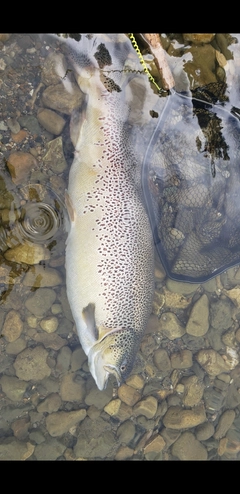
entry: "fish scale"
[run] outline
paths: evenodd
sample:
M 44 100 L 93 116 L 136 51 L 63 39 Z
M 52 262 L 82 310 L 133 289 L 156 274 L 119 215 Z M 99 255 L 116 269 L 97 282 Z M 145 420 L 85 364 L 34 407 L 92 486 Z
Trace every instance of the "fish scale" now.
M 141 171 L 140 164 L 136 162 L 125 128 L 125 124 L 129 110 L 124 100 L 124 91 L 115 89 L 125 80 L 120 73 L 112 73 L 106 87 L 95 55 L 100 53 L 100 37 L 92 39 L 84 38 L 83 44 L 76 45 L 73 41 L 73 51 L 69 51 L 68 58 L 73 65 L 79 86 L 87 95 L 86 115 L 77 141 L 74 161 L 70 169 L 67 202 L 71 224 L 66 246 L 66 277 L 68 297 L 82 347 L 88 356 L 89 367 L 99 389 L 104 389 L 110 374 L 115 376 L 119 384 L 130 372 L 151 311 L 154 286 L 154 259 L 153 242 L 150 224 L 143 202 L 141 187 Z M 110 68 L 119 67 L 119 53 L 113 36 L 110 45 L 103 45 L 110 53 L 110 57 L 105 57 L 112 62 Z M 80 60 L 84 60 L 84 66 L 79 65 Z M 122 50 L 125 55 L 130 47 Z

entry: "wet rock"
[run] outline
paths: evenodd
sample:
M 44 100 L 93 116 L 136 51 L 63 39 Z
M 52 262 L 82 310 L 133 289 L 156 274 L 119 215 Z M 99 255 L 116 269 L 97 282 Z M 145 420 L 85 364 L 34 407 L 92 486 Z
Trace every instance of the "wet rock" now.
M 107 430 L 102 432 L 101 436 L 89 438 L 89 436 L 80 435 L 77 442 L 76 446 L 74 448 L 74 452 L 77 458 L 91 459 L 92 458 L 96 459 L 97 458 L 101 459 L 112 458 L 114 453 L 118 447 L 115 436 L 111 431 Z
M 125 422 L 120 425 L 117 431 L 117 436 L 122 444 L 125 445 L 129 444 L 132 439 L 134 438 L 135 434 L 135 427 L 134 423 L 130 420 L 126 420 Z
M 194 88 L 205 85 L 212 82 L 217 82 L 216 75 L 215 76 L 216 56 L 215 50 L 210 44 L 202 45 L 197 45 L 199 46 L 193 44 L 189 51 L 192 55 L 191 61 L 186 61 L 184 68 L 188 75 L 189 79 Z
M 52 314 L 57 315 L 61 314 L 62 312 L 62 308 L 61 304 L 53 304 L 51 308 L 51 310 Z
M 221 373 L 229 371 L 230 367 L 224 360 L 215 350 L 211 349 L 205 349 L 201 350 L 197 353 L 196 358 L 197 362 L 203 367 L 210 376 L 216 376 Z
M 32 135 L 35 135 L 39 136 L 42 134 L 42 130 L 37 120 L 37 118 L 32 115 L 24 115 L 18 118 L 18 122 L 20 123 L 21 127 L 25 127 Z
M 12 118 L 8 118 L 7 121 L 7 125 L 9 129 L 10 129 L 13 134 L 17 134 L 20 130 L 20 126 L 16 119 Z
M 60 337 L 58 334 L 54 333 L 47 334 L 45 333 L 35 333 L 32 337 L 33 340 L 44 345 L 45 348 L 50 348 L 57 351 L 64 346 L 67 345 L 67 341 Z
M 82 348 L 79 345 L 79 347 L 75 349 L 72 353 L 71 360 L 71 370 L 74 372 L 82 368 L 83 363 L 86 362 L 87 358 L 87 357 Z
M 208 439 L 213 436 L 215 430 L 213 424 L 209 422 L 207 422 L 200 425 L 196 428 L 196 436 L 199 441 L 203 441 Z
M 22 129 L 22 131 L 21 129 L 18 133 L 14 134 L 11 134 L 12 140 L 16 143 L 20 143 L 28 136 L 28 132 L 27 131 Z
M 180 432 L 176 430 L 172 429 L 164 428 L 161 431 L 161 435 L 164 439 L 166 444 L 166 448 L 168 448 L 177 440 L 180 435 Z
M 15 402 L 16 401 L 21 401 L 23 397 L 27 387 L 27 383 L 13 376 L 6 376 L 6 375 L 1 377 L 0 381 L 2 388 L 2 390 L 9 399 Z
M 184 409 L 179 406 L 175 406 L 169 408 L 163 419 L 164 426 L 167 428 L 180 430 L 178 429 L 189 428 L 194 427 L 206 421 L 206 416 L 204 408 L 201 406 L 196 406 L 193 410 L 188 409 Z
M 45 437 L 44 436 L 39 430 L 36 430 L 34 431 L 29 434 L 29 438 L 32 442 L 36 444 L 40 444 L 44 442 L 45 441 Z
M 56 331 L 58 326 L 58 319 L 55 317 L 50 316 L 46 318 L 41 320 L 40 325 L 42 329 L 48 333 L 52 333 Z
M 13 431 L 14 436 L 19 440 L 22 441 L 26 439 L 28 435 L 28 431 L 30 424 L 30 422 L 28 418 L 20 418 L 22 419 L 18 419 L 11 424 L 11 428 Z
M 126 384 L 130 386 L 135 389 L 140 390 L 142 390 L 144 386 L 144 379 L 140 376 L 136 374 L 132 374 L 127 378 L 126 383 Z
M 56 297 L 56 295 L 55 291 L 49 288 L 39 288 L 32 296 L 28 297 L 28 298 L 25 303 L 26 308 L 33 314 L 36 316 L 41 317 L 45 315 L 55 301 Z
M 204 389 L 204 393 L 203 397 L 207 411 L 211 413 L 218 411 L 222 408 L 224 399 L 224 396 L 218 389 L 211 387 Z
M 118 389 L 118 397 L 126 404 L 130 406 L 132 406 L 136 404 L 140 399 L 141 397 L 141 392 L 140 394 L 137 390 L 126 384 L 122 384 Z
M 60 135 L 62 132 L 66 122 L 65 121 L 62 117 L 55 112 L 51 110 L 47 109 L 40 109 L 38 112 L 37 117 L 40 124 L 49 132 L 54 135 Z
M 191 335 L 198 337 L 203 336 L 208 331 L 209 327 L 209 304 L 207 295 L 204 294 L 194 305 L 191 311 L 186 327 L 186 332 Z
M 31 265 L 36 264 L 43 260 L 46 260 L 50 258 L 50 254 L 48 249 L 43 246 L 39 244 L 31 244 L 25 243 L 12 248 L 7 250 L 4 254 L 5 259 L 12 262 L 23 263 Z
M 35 448 L 34 454 L 37 460 L 55 460 L 63 454 L 66 448 L 66 446 L 57 440 L 52 438 L 50 439 L 46 439 L 46 441 L 42 443 L 37 445 Z
M 44 91 L 42 95 L 42 101 L 43 105 L 47 107 L 65 114 L 70 115 L 74 109 L 80 106 L 83 100 L 83 94 L 75 83 L 69 81 L 67 90 L 62 83 L 54 85 L 48 86 Z
M 71 349 L 67 346 L 66 346 L 62 348 L 61 349 L 58 354 L 57 358 L 57 362 L 56 369 L 57 371 L 63 374 L 67 372 L 68 372 L 69 369 L 71 364 L 71 358 L 72 354 Z
M 72 402 L 77 401 L 81 403 L 84 401 L 85 395 L 86 394 L 85 387 L 85 381 L 79 376 L 75 373 L 70 373 L 63 376 L 60 387 L 60 394 L 63 401 L 68 401 Z
M 201 285 L 197 284 L 187 283 L 175 281 L 168 278 L 166 284 L 167 289 L 171 291 L 172 292 L 184 295 L 185 296 L 191 295 L 195 293 L 199 287 Z
M 1 33 L 0 36 L 0 41 L 4 43 L 6 41 L 10 38 L 11 34 L 3 33 Z
M 97 408 L 100 409 L 104 408 L 107 403 L 111 400 L 112 396 L 112 392 L 109 386 L 105 390 L 101 391 L 97 389 L 99 388 L 93 387 L 87 395 L 85 399 L 85 403 L 89 406 L 93 405 Z
M 161 317 L 159 321 L 160 330 L 161 330 L 163 334 L 171 340 L 173 340 L 177 338 L 181 338 L 184 334 L 186 332 L 184 327 L 183 327 L 175 314 L 171 312 L 165 312 Z
M 0 447 L 0 460 L 25 460 L 31 456 L 33 454 L 34 450 L 34 445 L 33 445 L 29 442 L 26 443 L 22 441 L 18 441 L 17 439 L 9 438 L 2 440 L 1 442 Z
M 149 396 L 139 402 L 134 406 L 133 411 L 135 417 L 142 415 L 150 419 L 154 417 L 156 413 L 158 403 L 155 397 L 151 396 Z
M 104 411 L 109 415 L 123 422 L 131 417 L 133 412 L 132 407 L 129 406 L 124 403 L 119 399 L 115 399 L 111 401 L 104 407 Z
M 192 352 L 189 350 L 183 350 L 179 352 L 177 352 L 172 354 L 170 358 L 171 362 L 171 365 L 173 369 L 183 369 L 192 367 Z
M 232 312 L 230 303 L 226 300 L 219 300 L 218 302 L 214 303 L 211 304 L 210 312 L 210 316 L 211 324 L 215 329 L 220 330 L 227 330 L 232 324 Z
M 164 349 L 159 349 L 154 352 L 154 354 L 153 361 L 158 370 L 163 371 L 167 371 L 171 369 L 171 362 L 168 355 L 167 351 Z
M 58 411 L 61 405 L 61 399 L 58 393 L 51 393 L 50 395 L 46 397 L 43 401 L 41 401 L 37 407 L 37 411 L 40 413 L 42 413 L 46 412 L 50 414 L 54 412 Z
M 66 60 L 63 54 L 59 52 L 54 52 L 49 54 L 45 60 L 42 68 L 41 77 L 42 82 L 47 86 L 55 85 L 61 82 L 67 71 L 67 65 Z
M 132 458 L 133 454 L 134 454 L 134 450 L 133 449 L 126 446 L 121 446 L 117 452 L 116 457 L 115 455 L 115 460 L 117 461 L 126 460 Z
M 216 439 L 220 439 L 225 436 L 227 432 L 230 428 L 235 418 L 235 411 L 233 410 L 226 410 L 221 416 L 218 423 L 214 437 Z
M 10 343 L 6 346 L 6 353 L 10 355 L 16 355 L 18 354 L 25 349 L 27 345 L 25 340 L 22 338 L 18 338 L 18 339 Z
M 23 285 L 32 287 L 36 288 L 43 287 L 49 287 L 56 286 L 62 283 L 62 278 L 58 270 L 51 268 L 45 267 L 41 265 L 36 265 L 28 270 L 23 280 Z
M 46 427 L 49 433 L 53 437 L 60 436 L 65 433 L 69 431 L 69 429 L 77 424 L 81 421 L 86 417 L 86 412 L 85 408 L 80 410 L 70 412 L 66 412 L 62 411 L 62 412 L 53 413 L 47 416 L 46 421 Z
M 13 365 L 15 369 L 17 377 L 26 381 L 32 380 L 37 381 L 41 380 L 50 375 L 51 370 L 46 361 L 48 356 L 48 352 L 41 346 L 38 346 L 33 349 L 29 348 L 24 350 L 17 356 L 15 361 Z
M 23 323 L 21 319 L 20 315 L 17 311 L 13 310 L 12 310 L 7 313 L 4 323 L 2 331 L 2 333 L 8 342 L 13 342 L 19 338 L 22 332 L 23 328 Z
M 203 33 L 184 33 L 183 36 L 184 42 L 189 42 L 193 43 L 197 45 L 201 44 L 210 43 L 214 38 L 215 34 L 209 33 L 211 34 Z
M 187 378 L 185 378 L 181 381 L 184 383 L 184 389 L 183 402 L 185 406 L 187 406 L 191 407 L 197 405 L 201 400 L 203 395 L 204 387 L 203 383 L 200 381 L 198 377 L 193 375 Z
M 58 174 L 62 173 L 66 168 L 67 170 L 67 165 L 63 151 L 62 137 L 58 137 L 47 144 L 47 149 L 46 153 L 43 157 L 43 161 L 47 168 L 48 168 L 54 172 L 54 173 Z
M 7 160 L 7 166 L 12 178 L 13 182 L 18 185 L 20 184 L 27 183 L 28 177 L 29 179 L 30 172 L 37 164 L 36 159 L 29 153 L 18 151 L 10 154 Z
M 186 297 L 181 294 L 172 292 L 166 289 L 164 289 L 165 304 L 167 308 L 172 308 L 177 309 L 175 308 L 183 309 L 187 307 L 188 307 L 191 302 L 191 297 Z
M 206 448 L 199 442 L 191 432 L 184 432 L 175 442 L 172 447 L 172 454 L 181 460 L 207 460 L 208 456 Z
M 148 443 L 144 448 L 144 454 L 147 460 L 155 460 L 158 454 L 162 451 L 166 444 L 163 438 L 159 433 L 158 435 L 150 439 L 150 440 Z
M 198 350 L 199 350 L 204 347 L 205 343 L 205 342 L 203 337 L 198 337 L 185 333 L 185 335 L 183 335 L 182 339 L 187 348 L 188 349 L 194 352 L 195 352 Z

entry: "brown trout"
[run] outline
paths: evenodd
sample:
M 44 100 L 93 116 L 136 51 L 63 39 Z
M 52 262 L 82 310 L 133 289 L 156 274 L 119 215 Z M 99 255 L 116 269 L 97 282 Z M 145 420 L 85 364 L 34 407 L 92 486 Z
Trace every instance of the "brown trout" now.
M 129 109 L 125 102 L 123 86 L 128 76 L 122 72 L 124 62 L 131 48 L 131 43 L 125 35 L 110 35 L 106 38 L 101 35 L 83 35 L 78 43 L 70 38 L 66 44 L 68 60 L 81 90 L 86 94 L 86 104 L 80 132 L 76 146 L 74 159 L 70 170 L 68 190 L 66 194 L 66 202 L 71 223 L 66 245 L 66 272 L 67 294 L 81 344 L 88 358 L 89 369 L 99 389 L 105 389 L 110 374 L 114 375 L 119 386 L 130 373 L 151 311 L 154 286 L 154 254 L 152 234 L 150 224 L 143 202 L 141 186 L 141 163 L 137 162 L 129 141 L 125 126 Z

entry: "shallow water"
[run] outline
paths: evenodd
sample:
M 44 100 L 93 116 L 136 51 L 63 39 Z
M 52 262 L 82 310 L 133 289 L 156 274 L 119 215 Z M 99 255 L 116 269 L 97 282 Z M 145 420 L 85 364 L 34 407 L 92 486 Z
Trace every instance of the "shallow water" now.
M 68 101 L 66 80 L 73 84 L 74 75 L 69 73 L 56 38 L 44 35 L 12 35 L 0 42 L 0 219 L 0 279 L 1 295 L 0 314 L 1 344 L 0 363 L 0 459 L 53 460 L 125 459 L 130 460 L 171 460 L 184 459 L 225 460 L 238 459 L 240 454 L 240 374 L 239 355 L 240 333 L 240 269 L 238 265 L 205 283 L 182 283 L 168 279 L 156 254 L 155 284 L 156 288 L 152 313 L 132 372 L 124 385 L 117 389 L 114 381 L 110 381 L 106 390 L 99 392 L 88 369 L 87 359 L 80 345 L 66 296 L 64 258 L 66 234 L 64 228 L 64 192 L 67 187 L 69 169 L 73 160 L 75 120 L 70 115 L 82 105 L 83 97 L 77 87 Z M 182 35 L 162 35 L 162 42 L 168 54 L 167 58 L 175 79 L 177 91 L 186 91 L 212 83 L 225 83 L 226 106 L 239 108 L 240 35 L 216 35 L 205 44 L 195 45 Z M 160 99 L 144 73 L 137 73 L 126 88 L 126 96 L 131 102 L 129 131 L 139 162 L 143 160 L 145 149 L 166 101 L 165 95 Z M 142 69 L 133 48 L 128 63 L 136 70 Z M 53 60 L 61 62 L 62 72 L 55 73 Z

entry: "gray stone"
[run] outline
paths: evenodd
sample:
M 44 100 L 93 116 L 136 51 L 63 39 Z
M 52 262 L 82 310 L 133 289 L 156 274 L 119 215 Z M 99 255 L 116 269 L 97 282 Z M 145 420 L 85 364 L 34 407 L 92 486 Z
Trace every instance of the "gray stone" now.
M 18 354 L 26 348 L 27 344 L 24 338 L 19 338 L 18 339 L 10 343 L 6 346 L 6 353 L 10 355 L 16 355 Z
M 25 460 L 31 456 L 33 456 L 32 455 L 34 451 L 34 446 L 30 442 L 26 442 L 20 441 L 16 439 L 10 438 L 8 438 L 1 441 L 0 448 L 0 460 Z
M 203 336 L 208 331 L 209 327 L 209 306 L 208 297 L 204 294 L 194 305 L 191 311 L 186 327 L 186 333 L 199 337 Z
M 67 373 L 70 367 L 71 362 L 71 358 L 72 354 L 71 350 L 68 346 L 64 346 L 66 347 L 61 348 L 58 354 L 57 359 L 56 370 L 62 374 Z
M 25 303 L 26 308 L 33 314 L 40 317 L 44 316 L 48 311 L 52 305 L 55 301 L 56 297 L 56 295 L 55 291 L 49 288 L 39 288 L 34 294 L 34 295 L 29 296 Z
M 196 291 L 200 285 L 199 284 L 195 284 L 180 282 L 172 280 L 168 278 L 166 284 L 166 286 L 170 291 L 182 294 L 186 296 L 195 293 Z
M 40 109 L 38 112 L 37 117 L 39 122 L 46 130 L 54 135 L 60 135 L 62 132 L 66 122 L 65 121 L 62 117 L 55 112 L 51 110 L 47 109 Z
M 35 334 L 31 336 L 33 340 L 43 344 L 45 348 L 50 348 L 57 351 L 58 350 L 64 346 L 67 345 L 67 341 L 62 338 L 57 334 L 55 333 L 51 333 L 49 334 L 45 332 L 41 333 L 35 333 Z
M 37 411 L 40 413 L 44 412 L 51 413 L 58 411 L 61 405 L 61 399 L 58 393 L 51 393 L 51 394 L 47 396 L 44 400 L 41 401 L 37 407 Z
M 43 157 L 43 161 L 46 166 L 53 172 L 57 174 L 58 174 L 62 173 L 66 168 L 67 170 L 67 165 L 63 151 L 62 137 L 57 137 L 57 138 L 51 141 L 46 145 L 47 149 L 46 153 Z
M 67 70 L 67 65 L 65 57 L 62 53 L 53 51 L 49 54 L 45 60 L 42 68 L 41 77 L 42 82 L 47 86 L 59 84 L 63 78 L 66 74 Z
M 135 427 L 134 423 L 130 420 L 127 420 L 119 426 L 117 431 L 117 435 L 122 445 L 128 445 L 135 435 Z
M 8 342 L 13 342 L 19 338 L 22 332 L 23 328 L 23 323 L 21 319 L 20 315 L 17 311 L 13 310 L 12 310 L 7 313 L 3 326 L 2 333 Z
M 207 422 L 200 425 L 196 428 L 196 436 L 199 441 L 203 441 L 208 439 L 213 436 L 215 430 L 213 424 L 209 422 Z
M 86 362 L 87 358 L 87 357 L 82 348 L 82 347 L 79 346 L 79 347 L 75 349 L 72 353 L 71 360 L 71 370 L 74 372 L 82 368 L 83 363 Z
M 37 445 L 35 448 L 34 454 L 37 460 L 55 460 L 63 454 L 66 448 L 66 446 L 57 440 L 52 438 L 51 438 L 42 443 Z
M 36 288 L 43 287 L 51 287 L 59 285 L 63 282 L 62 278 L 58 270 L 41 265 L 37 265 L 30 268 L 26 274 L 23 280 L 23 285 L 32 287 Z
M 197 405 L 201 400 L 203 395 L 204 387 L 203 383 L 200 381 L 198 377 L 193 375 L 182 380 L 182 383 L 184 383 L 184 389 L 183 402 L 185 406 L 187 406 L 191 407 Z
M 42 329 L 46 332 L 51 334 L 52 333 L 56 331 L 58 327 L 58 320 L 56 317 L 52 316 L 48 316 L 47 318 L 41 320 L 40 325 Z
M 154 352 L 154 355 L 153 360 L 158 370 L 163 371 L 167 371 L 171 369 L 171 362 L 168 355 L 167 351 L 164 349 L 159 349 Z
M 192 367 L 192 352 L 189 350 L 182 350 L 179 352 L 173 353 L 170 358 L 171 362 L 171 365 L 173 369 L 183 369 Z
M 215 303 L 212 303 L 210 309 L 210 316 L 211 324 L 215 329 L 220 330 L 227 330 L 232 324 L 232 316 L 231 303 L 227 300 L 220 300 Z
M 42 95 L 42 101 L 43 105 L 47 107 L 65 114 L 70 115 L 74 109 L 80 106 L 83 100 L 83 94 L 80 90 L 77 84 L 69 81 L 67 90 L 64 86 L 62 82 L 58 84 L 49 86 L 45 89 Z
M 181 434 L 181 435 L 172 446 L 172 454 L 181 460 L 207 460 L 208 456 L 206 448 L 199 442 L 191 432 L 185 432 Z
M 186 331 L 184 327 L 183 327 L 175 314 L 171 312 L 165 312 L 161 317 L 159 321 L 160 331 L 167 337 L 171 340 L 182 337 Z
M 65 433 L 69 431 L 69 429 L 77 424 L 81 421 L 86 417 L 86 412 L 85 408 L 80 410 L 70 412 L 66 412 L 62 411 L 62 412 L 53 413 L 47 416 L 46 421 L 46 426 L 49 433 L 52 437 L 60 436 Z
M 93 405 L 97 408 L 100 409 L 104 408 L 110 401 L 112 398 L 112 391 L 109 386 L 104 390 L 103 391 L 99 391 L 96 387 L 93 387 L 87 395 L 85 399 L 85 403 L 90 406 Z
M 60 389 L 60 394 L 63 401 L 68 401 L 72 402 L 76 401 L 80 403 L 83 403 L 86 394 L 85 385 L 85 381 L 81 378 L 75 373 L 69 373 L 65 375 L 64 375 L 61 382 Z
M 163 418 L 163 423 L 166 428 L 175 429 L 179 430 L 180 429 L 189 428 L 194 427 L 206 421 L 206 416 L 204 408 L 201 406 L 197 406 L 191 410 L 192 409 L 184 409 L 178 406 L 168 408 L 167 412 Z
M 23 397 L 27 387 L 27 383 L 13 376 L 4 376 L 0 379 L 1 387 L 2 385 L 2 390 L 9 399 L 13 401 L 18 401 L 22 400 Z
M 46 361 L 48 356 L 48 352 L 41 346 L 38 346 L 33 349 L 29 348 L 24 350 L 17 356 L 15 361 L 13 365 L 15 369 L 17 377 L 26 381 L 34 380 L 37 381 L 41 380 L 50 375 L 51 370 Z
M 36 117 L 29 115 L 25 115 L 27 116 L 22 116 L 18 118 L 18 121 L 21 126 L 27 128 L 27 129 L 30 133 L 34 135 L 35 134 L 40 135 L 42 134 L 42 130 L 38 122 Z
M 203 367 L 210 376 L 215 376 L 223 372 L 229 371 L 230 370 L 230 366 L 224 360 L 215 350 L 211 349 L 204 349 L 202 350 L 201 350 L 197 353 L 196 358 L 197 362 Z
M 226 410 L 221 416 L 218 423 L 214 437 L 216 439 L 220 439 L 225 436 L 227 432 L 230 428 L 235 418 L 235 411 L 233 410 Z
M 220 391 L 215 388 L 211 387 L 204 389 L 204 393 L 203 397 L 205 404 L 205 406 L 208 412 L 212 413 L 216 411 L 219 411 L 223 405 L 224 400 L 224 396 Z

